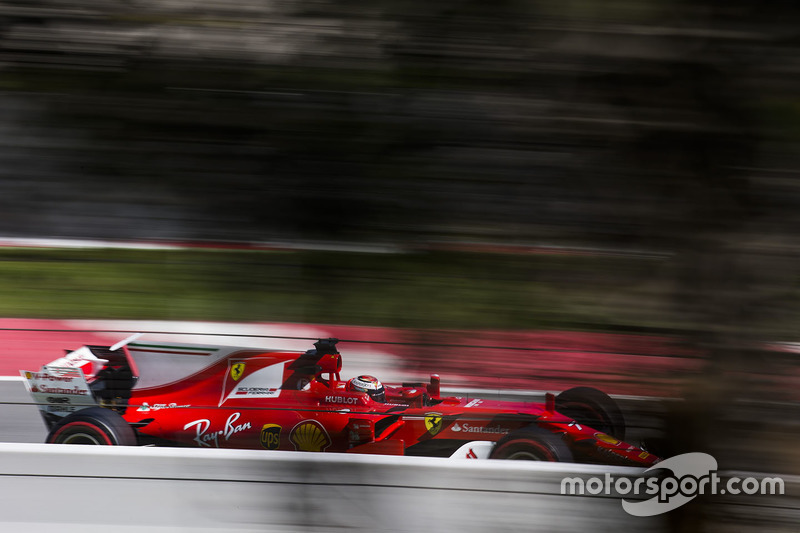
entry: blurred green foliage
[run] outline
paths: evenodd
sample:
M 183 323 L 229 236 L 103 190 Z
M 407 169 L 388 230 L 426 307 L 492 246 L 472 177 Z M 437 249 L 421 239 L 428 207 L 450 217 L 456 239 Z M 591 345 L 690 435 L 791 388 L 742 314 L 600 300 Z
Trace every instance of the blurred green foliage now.
M 657 312 L 627 306 L 644 287 L 636 282 L 664 259 L 555 254 L 514 255 L 447 252 L 392 254 L 329 252 L 143 251 L 105 250 L 101 251 L 17 250 L 0 250 L 0 315 L 59 318 L 183 319 L 235 321 L 274 321 L 353 324 L 395 327 L 509 329 L 570 328 L 595 329 L 667 326 L 656 321 Z

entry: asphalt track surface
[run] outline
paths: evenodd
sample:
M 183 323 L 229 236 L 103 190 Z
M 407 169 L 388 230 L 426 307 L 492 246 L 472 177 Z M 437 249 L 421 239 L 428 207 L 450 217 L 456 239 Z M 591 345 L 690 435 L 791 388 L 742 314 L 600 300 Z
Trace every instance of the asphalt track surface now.
M 0 422 L 0 442 L 19 443 L 42 443 L 46 437 L 47 431 L 43 420 L 21 380 L 4 378 L 0 382 Z

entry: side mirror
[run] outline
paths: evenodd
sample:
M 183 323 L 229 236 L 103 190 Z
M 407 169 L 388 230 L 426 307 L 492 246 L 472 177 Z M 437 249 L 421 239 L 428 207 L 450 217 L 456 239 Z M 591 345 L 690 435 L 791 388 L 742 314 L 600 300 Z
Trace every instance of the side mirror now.
M 430 397 L 438 399 L 440 396 L 440 376 L 437 374 L 431 374 L 430 379 L 430 384 L 427 385 L 427 390 Z
M 338 374 L 342 367 L 342 360 L 341 355 L 337 354 L 327 354 L 320 358 L 317 363 L 318 373 L 323 373 Z

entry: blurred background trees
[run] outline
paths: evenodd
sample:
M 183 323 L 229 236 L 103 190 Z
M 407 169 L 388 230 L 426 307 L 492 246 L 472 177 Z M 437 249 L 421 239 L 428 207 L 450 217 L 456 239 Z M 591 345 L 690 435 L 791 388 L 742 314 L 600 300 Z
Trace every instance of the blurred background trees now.
M 383 0 L 362 8 L 334 2 L 111 2 L 79 1 L 0 2 L 1 107 L 6 118 L 0 136 L 1 234 L 236 240 L 315 239 L 392 242 L 452 239 L 632 247 L 667 250 L 734 229 L 773 234 L 793 224 L 796 189 L 790 176 L 797 156 L 796 17 L 780 3 L 717 2 L 496 2 Z

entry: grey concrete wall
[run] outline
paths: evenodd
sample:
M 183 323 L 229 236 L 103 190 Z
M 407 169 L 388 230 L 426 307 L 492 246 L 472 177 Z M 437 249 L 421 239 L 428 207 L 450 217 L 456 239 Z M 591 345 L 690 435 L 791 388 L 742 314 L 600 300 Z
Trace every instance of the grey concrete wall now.
M 668 516 L 642 518 L 626 515 L 617 496 L 561 496 L 561 480 L 566 476 L 636 475 L 637 469 L 585 465 L 456 460 L 285 452 L 70 446 L 31 444 L 0 444 L 0 528 L 4 531 L 114 532 L 215 531 L 435 531 L 464 533 L 490 531 L 668 531 Z M 786 494 L 779 496 L 731 496 L 703 506 L 711 530 L 752 530 L 792 531 L 800 518 L 798 498 L 799 477 L 786 477 Z

